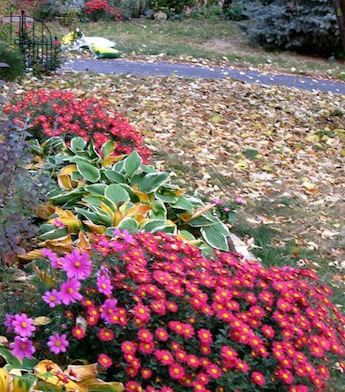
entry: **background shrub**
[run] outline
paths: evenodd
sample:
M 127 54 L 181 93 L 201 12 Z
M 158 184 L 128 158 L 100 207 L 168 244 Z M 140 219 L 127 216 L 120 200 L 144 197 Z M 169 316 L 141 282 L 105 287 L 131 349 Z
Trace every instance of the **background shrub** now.
M 249 20 L 244 27 L 250 40 L 263 46 L 269 49 L 291 49 L 311 53 L 329 54 L 340 47 L 340 40 L 336 17 L 332 2 L 328 0 L 302 0 L 295 3 L 282 0 L 274 0 L 268 3 L 264 4 L 260 1 L 249 1 L 244 7 L 243 13 Z
M 93 21 L 97 21 L 102 18 L 109 18 L 117 20 L 122 20 L 123 16 L 120 9 L 109 4 L 108 0 L 88 0 L 85 4 L 83 9 L 86 15 Z
M 4 62 L 10 66 L 7 68 L 0 68 L 0 79 L 12 81 L 24 74 L 24 63 L 22 55 L 19 50 L 4 43 L 0 42 L 0 62 Z
M 193 6 L 195 4 L 195 0 L 148 0 L 148 8 L 155 10 L 161 10 L 163 11 L 168 10 L 172 10 L 176 12 L 176 13 L 180 13 L 183 11 L 185 7 L 189 6 Z
M 45 199 L 47 178 L 38 171 L 32 172 L 24 167 L 32 161 L 32 155 L 28 153 L 29 146 L 25 139 L 29 134 L 22 128 L 16 127 L 11 123 L 0 122 L 0 154 L 1 158 L 0 163 L 0 259 L 2 263 L 8 263 L 14 260 L 17 253 L 23 253 L 25 249 L 29 249 L 35 244 L 29 243 L 37 232 L 37 227 L 34 223 L 35 209 L 40 202 Z
M 50 262 L 48 266 L 41 262 L 37 263 L 40 279 L 35 278 L 31 292 L 39 295 L 33 307 L 26 303 L 6 304 L 11 314 L 6 316 L 7 337 L 35 345 L 37 357 L 61 360 L 85 359 L 90 362 L 97 361 L 111 379 L 115 375 L 126 383 L 126 391 L 140 392 L 142 386 L 145 392 L 219 391 L 231 391 L 235 385 L 248 392 L 263 389 L 273 391 L 325 391 L 330 378 L 329 369 L 345 354 L 343 325 L 345 318 L 331 300 L 332 290 L 318 281 L 317 275 L 313 271 L 286 267 L 265 269 L 262 265 L 250 262 L 243 264 L 232 254 L 219 252 L 214 259 L 204 259 L 198 249 L 166 234 L 141 233 L 133 236 L 118 230 L 111 241 L 102 236 L 95 237 L 94 250 L 98 252 L 91 255 L 75 251 L 62 257 L 48 250 L 43 252 Z M 49 318 L 45 326 L 32 327 L 33 317 L 45 315 Z M 17 318 L 26 320 L 27 331 L 18 327 Z M 29 318 L 14 312 L 25 313 L 30 308 Z M 32 354 L 23 352 L 24 357 Z M 62 343 L 55 346 L 55 340 Z

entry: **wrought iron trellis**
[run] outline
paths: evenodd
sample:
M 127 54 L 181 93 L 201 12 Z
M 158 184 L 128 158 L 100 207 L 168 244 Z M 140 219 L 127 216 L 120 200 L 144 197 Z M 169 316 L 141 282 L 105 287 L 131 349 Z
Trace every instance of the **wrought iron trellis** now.
M 42 21 L 30 16 L 26 15 L 25 11 L 21 11 L 21 15 L 15 15 L 11 14 L 0 18 L 1 25 L 8 25 L 7 32 L 9 40 L 19 48 L 23 56 L 26 69 L 30 69 L 48 72 L 56 69 L 59 65 L 59 46 L 55 37 L 53 37 L 47 25 Z

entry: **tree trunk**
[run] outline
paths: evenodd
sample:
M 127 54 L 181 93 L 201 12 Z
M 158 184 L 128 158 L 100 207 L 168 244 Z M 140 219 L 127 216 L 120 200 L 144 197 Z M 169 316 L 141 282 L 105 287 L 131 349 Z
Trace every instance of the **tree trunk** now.
M 336 11 L 337 20 L 339 28 L 342 44 L 344 51 L 345 49 L 345 0 L 334 0 L 334 3 Z

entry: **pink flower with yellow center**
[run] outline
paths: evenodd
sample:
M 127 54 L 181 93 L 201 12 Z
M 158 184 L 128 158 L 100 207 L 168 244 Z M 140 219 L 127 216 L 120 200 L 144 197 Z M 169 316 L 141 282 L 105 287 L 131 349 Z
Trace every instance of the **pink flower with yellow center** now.
M 58 354 L 66 352 L 69 345 L 66 334 L 59 335 L 58 333 L 54 333 L 54 334 L 50 336 L 48 342 L 48 346 L 51 352 L 57 355 Z
M 81 286 L 80 282 L 76 279 L 70 279 L 61 285 L 59 296 L 61 301 L 64 305 L 68 305 L 75 302 L 79 301 L 83 298 L 81 294 L 79 292 Z
M 10 343 L 11 353 L 19 359 L 22 360 L 25 358 L 31 359 L 32 358 L 35 351 L 36 351 L 32 343 L 28 338 L 24 338 L 17 336 L 16 336 L 13 343 Z
M 33 319 L 26 317 L 28 316 L 24 313 L 20 314 L 18 314 L 14 315 L 12 322 L 13 330 L 14 328 L 15 333 L 22 337 L 30 337 L 36 329 L 34 325 L 33 324 Z
M 88 254 L 80 254 L 78 250 L 73 250 L 70 254 L 66 255 L 63 260 L 62 268 L 66 273 L 68 278 L 70 279 L 74 278 L 78 280 L 83 280 L 89 277 L 91 273 L 92 269 L 92 264 Z

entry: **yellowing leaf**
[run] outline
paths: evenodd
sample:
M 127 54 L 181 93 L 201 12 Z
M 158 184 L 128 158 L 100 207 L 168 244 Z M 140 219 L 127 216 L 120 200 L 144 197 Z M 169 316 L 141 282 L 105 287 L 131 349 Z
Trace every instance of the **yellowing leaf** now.
M 102 225 L 98 225 L 93 223 L 93 222 L 89 220 L 86 220 L 82 222 L 90 229 L 90 232 L 99 234 L 103 234 L 106 230 L 106 227 Z
M 55 206 L 49 203 L 46 203 L 36 208 L 36 213 L 38 217 L 44 219 L 48 219 L 55 211 Z
M 101 202 L 100 204 L 100 208 L 105 212 L 111 217 L 113 217 L 115 212 L 107 205 L 105 203 Z
M 49 385 L 51 385 L 63 388 L 62 390 L 70 392 L 82 392 L 87 391 L 86 387 L 79 386 L 73 381 L 68 378 L 63 372 L 59 366 L 49 360 L 44 360 L 35 366 L 34 371 L 35 376 L 42 380 Z
M 60 171 L 59 175 L 70 175 L 75 172 L 77 172 L 77 168 L 75 164 L 69 164 L 71 165 L 67 165 L 63 167 Z
M 68 229 L 69 233 L 76 234 L 81 226 L 81 222 L 77 216 L 73 214 L 73 212 L 68 210 L 64 210 L 56 206 L 55 211 L 55 212 L 58 216 L 59 221 L 61 221 Z M 54 218 L 47 222 L 52 223 L 53 223 L 55 218 Z
M 58 184 L 60 187 L 61 188 L 65 190 L 72 190 L 74 187 L 72 183 L 71 177 L 68 175 L 63 175 L 59 174 L 57 178 Z M 75 183 L 76 185 L 78 184 L 76 183 Z
M 83 365 L 69 365 L 65 371 L 64 373 L 70 378 L 74 381 L 80 382 L 81 381 L 86 380 L 84 379 L 96 378 L 98 374 L 97 367 L 97 363 L 93 363 L 95 364 Z
M 48 325 L 51 321 L 52 320 L 48 317 L 44 316 L 39 316 L 34 319 L 33 323 L 35 326 L 39 326 Z
M 79 385 L 85 387 L 86 391 L 99 392 L 124 392 L 124 385 L 118 382 L 105 382 L 101 380 L 93 378 L 91 378 L 81 382 Z M 137 391 L 142 392 L 142 388 L 140 387 Z
M 0 391 L 4 391 L 5 392 L 9 391 L 9 385 L 10 377 L 8 373 L 5 369 L 1 368 L 0 369 Z
M 118 210 L 116 210 L 114 215 L 113 216 L 113 225 L 116 226 L 120 223 L 123 218 L 123 217 L 122 213 Z
M 90 250 L 91 246 L 90 247 L 90 242 L 88 237 L 84 232 L 80 231 L 78 234 L 78 239 L 76 240 L 76 244 L 80 250 L 85 251 Z
M 154 200 L 154 194 L 150 195 L 146 193 L 138 191 L 133 192 L 139 197 L 140 202 L 147 203 L 148 203 L 153 200 Z
M 40 243 L 39 246 L 50 248 L 56 251 L 68 252 L 73 250 L 73 242 L 70 234 L 67 234 L 69 235 L 57 239 L 51 240 L 47 240 L 43 242 Z
M 106 156 L 102 161 L 102 165 L 103 167 L 107 167 L 111 166 L 117 162 L 123 159 L 124 159 L 125 155 L 115 156 L 109 155 L 111 156 Z
M 30 251 L 26 253 L 19 255 L 18 254 L 18 258 L 25 260 L 30 261 L 38 259 L 42 257 L 42 254 L 40 249 L 37 249 Z

